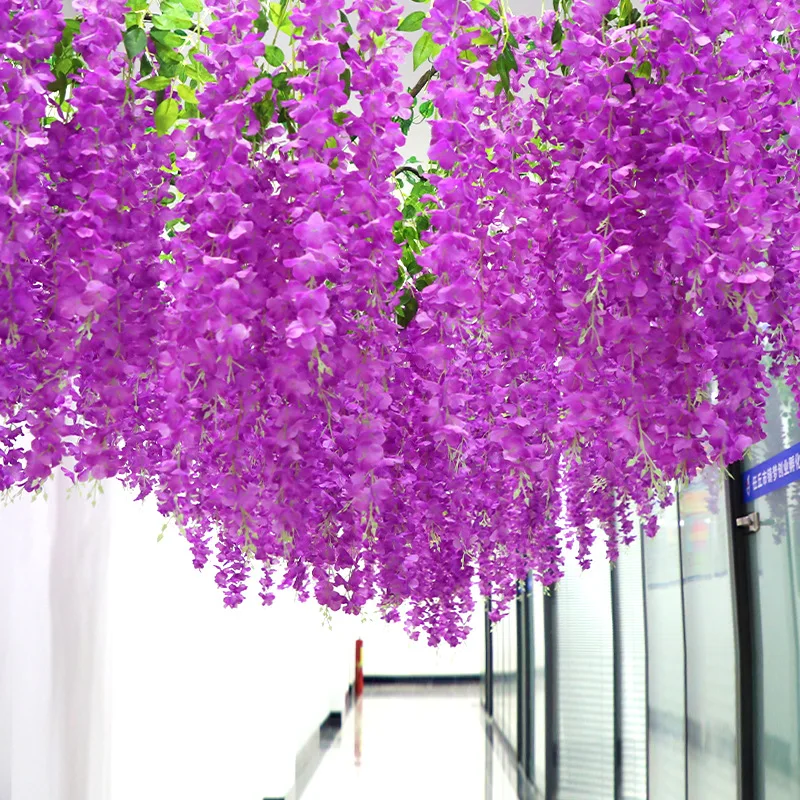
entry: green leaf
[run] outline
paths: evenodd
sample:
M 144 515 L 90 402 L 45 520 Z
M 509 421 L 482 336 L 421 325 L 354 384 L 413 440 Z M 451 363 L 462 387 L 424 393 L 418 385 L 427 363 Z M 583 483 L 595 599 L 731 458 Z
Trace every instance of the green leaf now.
M 168 73 L 164 72 L 164 74 L 168 74 L 170 77 L 174 75 L 178 65 L 182 63 L 184 59 L 183 55 L 178 51 L 160 43 L 156 43 L 156 52 L 157 58 L 162 67 L 162 71 L 167 64 L 171 64 L 174 68 L 172 72 Z
M 410 220 L 415 217 L 418 212 L 418 210 L 415 204 L 406 204 L 404 207 L 402 212 L 404 219 Z M 402 173 L 404 178 L 405 178 L 413 185 L 420 181 L 411 173 Z M 406 238 L 417 238 L 416 227 L 408 227 L 406 230 L 407 234 Z
M 293 36 L 296 31 L 295 27 L 289 18 L 285 2 L 271 2 L 269 12 L 269 20 L 277 29 L 289 36 Z
M 55 82 L 59 86 L 50 88 L 51 91 L 58 89 L 62 98 L 60 102 L 64 101 L 67 84 L 65 77 L 79 69 L 82 65 L 82 61 L 76 57 L 72 44 L 74 37 L 80 30 L 80 20 L 71 19 L 66 21 L 60 41 L 56 43 L 53 51 L 54 71 Z
M 621 0 L 619 8 L 619 17 L 622 25 L 627 25 L 631 24 L 634 10 L 631 0 Z
M 423 22 L 427 16 L 426 12 L 421 11 L 417 11 L 409 14 L 401 21 L 398 27 L 398 31 L 413 32 L 420 30 Z
M 80 30 L 82 24 L 80 19 L 76 18 L 69 18 L 64 25 L 64 33 L 62 39 L 65 43 L 71 44 L 75 36 Z
M 472 45 L 496 45 L 497 41 L 494 35 L 487 29 L 481 29 L 480 34 L 476 38 L 472 39 Z
M 399 305 L 395 308 L 396 318 L 398 323 L 401 327 L 406 328 L 412 322 L 418 311 L 418 302 L 415 296 L 407 289 L 402 296 Z
M 153 28 L 150 33 L 152 38 L 158 43 L 170 49 L 182 46 L 184 43 L 184 37 L 177 33 L 167 30 Z
M 158 15 L 153 18 L 153 25 L 157 28 L 164 30 L 173 31 L 179 29 L 191 28 L 193 25 L 191 18 L 177 15 L 178 14 L 169 14 L 167 15 Z
M 286 72 L 278 72 L 269 77 L 274 89 L 279 92 L 289 92 L 288 81 L 288 76 Z
M 180 0 L 160 0 L 160 9 L 159 13 L 163 15 L 176 16 L 180 16 L 184 14 L 184 8 Z
M 183 111 L 181 115 L 181 119 L 200 119 L 199 108 L 197 104 L 190 103 L 186 103 L 184 107 Z
M 193 13 L 200 13 L 203 9 L 203 4 L 201 0 L 181 0 L 181 4 L 188 12 Z
M 400 128 L 403 135 L 407 135 L 410 129 L 413 122 L 413 111 L 412 114 L 409 118 L 398 118 L 395 120 L 398 124 Z
M 256 31 L 262 34 L 266 33 L 269 27 L 269 21 L 266 13 L 263 8 L 260 13 L 254 24 Z
M 509 42 L 504 49 L 500 57 L 504 62 L 509 72 L 513 70 L 518 71 L 518 64 L 514 54 L 510 46 L 511 42 Z
M 285 56 L 281 48 L 274 45 L 265 45 L 265 58 L 270 65 L 274 67 L 280 66 L 284 61 Z
M 415 185 L 409 198 L 414 200 L 418 199 L 424 195 L 434 195 L 436 190 L 432 184 L 426 180 Z
M 123 36 L 123 41 L 128 58 L 132 60 L 146 49 L 147 37 L 145 31 L 139 27 L 134 27 L 127 30 Z
M 162 60 L 162 54 L 159 54 L 159 73 L 161 77 L 172 78 L 178 76 L 180 64 L 173 60 Z
M 518 65 L 515 57 L 510 47 L 508 42 L 500 55 L 490 66 L 488 72 L 492 75 L 496 75 L 500 78 L 500 82 L 495 89 L 495 94 L 498 95 L 502 89 L 509 96 L 511 92 L 510 75 L 511 70 L 518 70 Z
M 481 11 L 487 7 L 490 4 L 491 0 L 471 0 L 470 5 L 473 11 Z
M 141 80 L 138 85 L 142 88 L 149 90 L 158 91 L 167 88 L 171 82 L 171 78 L 160 75 L 151 77 Z
M 189 86 L 185 84 L 177 84 L 175 87 L 178 95 L 187 103 L 196 105 L 198 102 L 195 91 Z
M 146 11 L 148 8 L 148 0 L 128 0 L 128 7 L 131 11 L 136 12 Z
M 191 62 L 186 64 L 186 70 L 189 75 L 202 83 L 207 83 L 213 81 L 213 76 L 200 61 L 195 60 L 194 55 Z
M 340 20 L 345 26 L 345 30 L 351 37 L 354 33 L 352 26 L 345 12 L 340 10 L 339 15 Z
M 183 9 L 177 9 L 166 14 L 165 17 L 169 21 L 171 30 L 187 30 L 193 27 L 194 23 L 190 16 L 186 16 Z
M 159 135 L 166 135 L 177 120 L 180 113 L 180 109 L 178 103 L 173 99 L 169 98 L 162 101 L 155 110 L 155 124 L 156 130 Z
M 60 59 L 59 59 L 55 66 L 54 71 L 57 74 L 63 75 L 65 76 L 70 74 L 73 70 L 73 59 L 70 57 L 65 57 Z
M 559 20 L 557 20 L 554 26 L 551 38 L 552 45 L 558 46 L 563 40 L 564 36 L 563 29 Z
M 636 68 L 635 75 L 638 77 L 648 80 L 652 77 L 652 65 L 650 61 L 644 61 Z
M 442 47 L 434 42 L 430 31 L 425 31 L 421 37 L 417 41 L 413 49 L 413 65 L 414 69 L 419 68 L 427 59 L 437 56 Z
M 416 259 L 414 253 L 409 247 L 405 247 L 402 256 L 402 263 L 411 277 L 417 275 L 421 272 L 421 268 Z
M 435 106 L 431 100 L 426 100 L 421 104 L 419 108 L 419 112 L 422 117 L 427 119 L 434 115 L 435 110 Z

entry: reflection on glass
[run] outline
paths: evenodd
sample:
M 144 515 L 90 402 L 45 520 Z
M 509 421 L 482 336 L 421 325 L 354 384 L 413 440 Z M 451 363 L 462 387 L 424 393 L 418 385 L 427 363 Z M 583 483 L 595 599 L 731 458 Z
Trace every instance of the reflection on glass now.
M 798 607 L 800 600 L 800 541 L 800 484 L 794 483 L 757 499 L 751 508 L 761 515 L 761 531 L 749 537 L 756 657 L 754 667 L 756 731 L 756 797 L 760 800 L 796 800 L 800 795 L 800 717 Z M 753 447 L 745 468 L 756 466 L 800 441 L 796 406 L 790 392 L 782 382 L 776 382 L 768 398 L 766 439 Z
M 517 724 L 518 708 L 518 689 L 517 684 L 518 680 L 517 637 L 517 618 L 518 608 L 517 603 L 513 601 L 507 620 L 506 634 L 508 657 L 507 682 L 508 714 L 505 735 L 516 750 L 518 734 Z
M 544 591 L 540 583 L 534 583 L 531 592 L 531 629 L 530 639 L 533 651 L 530 658 L 531 678 L 530 683 L 533 720 L 532 729 L 532 747 L 533 781 L 536 788 L 544 794 L 546 787 L 546 771 L 547 751 L 546 728 L 545 679 L 545 650 Z
M 687 674 L 686 697 L 688 742 L 687 783 L 689 800 L 711 798 L 736 797 L 738 789 L 738 727 L 736 655 L 731 567 L 731 546 L 724 474 L 719 469 L 710 467 L 703 471 L 679 496 Z
M 615 571 L 618 645 L 621 694 L 619 699 L 621 744 L 622 748 L 621 779 L 621 800 L 647 800 L 647 761 L 646 664 L 641 540 L 637 538 L 631 545 L 621 548 Z
M 583 572 L 571 553 L 566 553 L 565 574 L 556 591 L 555 616 L 558 667 L 556 671 L 558 707 L 557 716 L 559 774 L 557 800 L 613 800 L 615 795 L 614 662 L 610 580 L 610 570 L 605 557 L 605 543 L 601 534 L 592 549 L 592 568 Z
M 646 599 L 646 614 L 648 637 L 649 784 L 650 800 L 684 800 L 686 775 L 685 704 L 685 668 L 680 543 L 677 509 L 674 505 L 660 513 L 658 534 L 653 538 L 646 538 L 644 542 Z
M 517 602 L 512 602 L 506 616 L 499 622 L 494 625 L 492 630 L 493 642 L 494 718 L 499 729 L 512 745 L 516 748 L 517 729 Z
M 492 666 L 490 661 L 491 649 L 489 645 L 490 639 L 490 624 L 488 616 L 489 608 L 488 603 L 484 608 L 483 624 L 484 628 L 485 656 L 483 660 L 481 671 L 481 681 L 482 703 L 484 709 L 488 711 L 490 710 L 491 699 L 490 695 L 491 689 L 491 670 Z
M 363 698 L 359 697 L 356 702 L 355 708 L 354 731 L 354 759 L 356 766 L 360 766 L 362 757 L 362 741 L 363 719 Z
M 497 623 L 493 623 L 491 631 L 492 639 L 493 701 L 493 718 L 501 730 L 505 722 L 504 714 L 505 704 L 504 660 L 505 650 L 503 639 L 503 620 Z
M 494 776 L 493 772 L 494 760 L 494 735 L 490 724 L 487 724 L 486 729 L 485 747 L 484 794 L 484 800 L 493 800 L 494 796 Z

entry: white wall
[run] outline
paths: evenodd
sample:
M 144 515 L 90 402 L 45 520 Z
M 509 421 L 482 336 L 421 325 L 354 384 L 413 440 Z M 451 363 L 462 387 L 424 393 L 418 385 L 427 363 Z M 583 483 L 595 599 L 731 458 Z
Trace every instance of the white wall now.
M 294 783 L 295 755 L 332 710 L 342 710 L 349 680 L 349 639 L 340 631 L 327 629 L 320 609 L 313 601 L 302 605 L 289 593 L 281 591 L 272 607 L 262 607 L 254 587 L 243 604 L 234 610 L 224 608 L 211 566 L 202 572 L 192 570 L 188 545 L 173 528 L 157 543 L 160 519 L 153 509 L 145 505 L 129 507 L 124 519 L 117 519 L 111 562 L 110 616 L 116 621 L 111 639 L 113 690 L 113 800 L 185 797 L 201 799 L 283 797 Z
M 390 625 L 373 616 L 361 620 L 337 614 L 329 628 L 315 602 L 300 604 L 290 592 L 280 593 L 272 608 L 262 608 L 255 589 L 239 609 L 224 609 L 212 566 L 201 572 L 192 569 L 188 545 L 173 527 L 157 542 L 163 520 L 149 503 L 137 503 L 113 482 L 93 505 L 59 478 L 48 486 L 48 498 L 32 502 L 28 497 L 0 509 L 0 800 L 172 800 L 175 796 L 203 800 L 282 797 L 293 786 L 296 754 L 331 711 L 343 711 L 347 688 L 355 676 L 354 639 L 364 639 L 365 674 L 400 676 L 479 674 L 483 655 L 482 625 L 457 649 L 410 641 L 400 625 Z
M 426 643 L 424 634 L 416 641 L 411 641 L 401 625 L 387 623 L 377 618 L 368 617 L 357 629 L 357 637 L 363 640 L 364 671 L 366 676 L 444 676 L 477 675 L 481 672 L 484 656 L 484 632 L 482 616 L 478 610 L 473 619 L 473 629 L 466 641 L 454 648 L 445 643 L 433 649 Z
M 60 479 L 48 490 L 50 498 L 32 503 L 26 498 L 0 511 L 0 800 L 173 800 L 176 796 L 203 800 L 247 800 L 283 796 L 293 787 L 296 754 L 331 711 L 342 710 L 352 668 L 352 620 L 338 620 L 331 632 L 315 603 L 300 604 L 290 593 L 281 593 L 272 608 L 261 607 L 256 591 L 238 610 L 224 609 L 212 567 L 202 573 L 193 569 L 187 543 L 172 529 L 157 543 L 163 521 L 151 505 L 135 503 L 118 485 L 110 484 L 96 506 L 79 497 L 66 498 L 66 483 Z

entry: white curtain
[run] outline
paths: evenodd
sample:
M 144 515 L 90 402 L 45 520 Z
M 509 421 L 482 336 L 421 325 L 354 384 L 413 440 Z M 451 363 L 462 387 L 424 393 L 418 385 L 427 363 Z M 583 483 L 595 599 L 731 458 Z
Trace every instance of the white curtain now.
M 102 800 L 107 797 L 107 747 L 105 703 L 107 696 L 107 662 L 105 645 L 109 504 L 102 495 L 93 503 L 70 488 L 61 475 L 47 485 L 46 495 L 35 500 L 25 497 L 0 510 L 0 800 Z

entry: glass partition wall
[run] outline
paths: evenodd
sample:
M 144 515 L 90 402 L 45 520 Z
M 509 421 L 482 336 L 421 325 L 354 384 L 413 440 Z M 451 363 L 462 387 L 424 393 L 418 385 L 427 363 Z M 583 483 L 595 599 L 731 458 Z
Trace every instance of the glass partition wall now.
M 797 587 L 800 583 L 800 544 L 794 538 L 800 483 L 783 490 L 785 496 L 755 503 L 765 523 L 751 541 L 754 620 L 762 653 L 752 686 L 743 684 L 734 549 L 734 537 L 749 535 L 736 528 L 729 476 L 710 468 L 676 494 L 675 503 L 660 512 L 658 533 L 653 539 L 640 534 L 613 565 L 607 564 L 601 535 L 594 546 L 592 570 L 583 571 L 568 559 L 561 583 L 549 591 L 529 579 L 509 616 L 491 629 L 493 719 L 527 779 L 527 796 L 560 800 L 742 800 L 742 752 L 758 742 L 759 800 L 786 800 L 800 797 L 800 632 Z M 743 692 L 757 695 L 759 732 L 742 739 Z M 772 451 L 800 441 L 800 431 L 782 425 Z
M 755 800 L 794 800 L 800 797 L 800 627 L 798 622 L 800 598 L 800 484 L 794 480 L 800 461 L 800 432 L 794 400 L 784 384 L 776 381 L 768 400 L 766 438 L 754 446 L 745 464 L 744 479 L 751 499 L 745 510 L 759 514 L 760 530 L 748 537 L 748 574 L 751 588 L 754 643 L 753 684 L 755 743 Z

